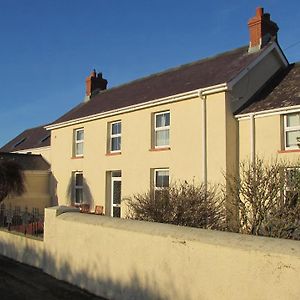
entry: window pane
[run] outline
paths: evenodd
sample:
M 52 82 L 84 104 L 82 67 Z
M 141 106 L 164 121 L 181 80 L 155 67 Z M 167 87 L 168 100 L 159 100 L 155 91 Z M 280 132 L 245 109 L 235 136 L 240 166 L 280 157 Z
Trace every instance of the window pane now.
M 300 124 L 300 114 L 298 113 L 293 114 L 287 115 L 287 125 L 288 127 L 295 126 L 299 126 Z
M 113 204 L 120 204 L 121 202 L 121 181 L 113 181 Z
M 121 134 L 121 122 L 117 122 L 119 123 L 113 123 L 112 126 L 112 134 Z
M 169 145 L 169 129 L 165 129 L 167 130 L 160 130 L 155 132 L 156 140 L 155 146 L 164 146 Z
M 83 186 L 83 174 L 75 174 L 75 185 L 78 186 Z
M 287 188 L 292 189 L 294 189 L 298 187 L 299 186 L 300 178 L 300 169 L 298 168 L 290 168 L 286 170 L 287 180 Z
M 119 207 L 113 207 L 113 217 L 119 217 L 120 219 L 120 216 L 121 208 Z
M 165 200 L 169 198 L 169 191 L 165 189 L 156 189 L 154 193 L 154 198 L 159 201 L 161 200 Z
M 75 147 L 76 147 L 76 149 L 75 154 L 78 155 L 82 155 L 83 153 L 83 143 L 77 143 Z
M 76 139 L 77 141 L 85 139 L 84 138 L 84 130 L 77 130 L 76 133 Z
M 169 126 L 170 124 L 170 114 L 171 113 L 167 112 L 162 114 L 156 115 L 156 128 L 165 126 Z
M 159 170 L 161 171 L 156 171 L 156 187 L 162 188 L 163 187 L 169 187 L 169 171 L 167 170 Z
M 119 136 L 120 137 L 115 137 L 111 139 L 111 151 L 117 151 L 121 150 L 121 137 Z
M 299 136 L 299 140 L 300 138 L 300 130 L 296 130 L 298 131 L 290 131 L 286 132 L 286 146 L 289 147 L 294 146 L 298 146 L 299 143 L 300 145 L 300 140 L 298 142 L 297 139 Z
M 76 189 L 75 192 L 75 203 L 76 203 L 78 204 L 83 202 L 83 190 L 81 189 Z

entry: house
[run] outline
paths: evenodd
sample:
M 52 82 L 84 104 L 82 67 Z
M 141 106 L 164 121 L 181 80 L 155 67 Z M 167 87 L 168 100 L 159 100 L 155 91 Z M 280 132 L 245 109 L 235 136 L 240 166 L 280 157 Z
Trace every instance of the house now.
M 262 8 L 257 8 L 256 15 L 248 21 L 250 37 L 249 46 L 243 47 L 156 74 L 116 87 L 107 89 L 107 81 L 99 74 L 93 71 L 86 81 L 86 96 L 84 101 L 52 123 L 43 127 L 51 134 L 51 144 L 48 154 L 45 148 L 31 145 L 26 147 L 21 135 L 6 145 L 1 150 L 17 152 L 24 151 L 42 154 L 51 161 L 51 170 L 57 184 L 56 194 L 59 204 L 79 205 L 87 202 L 92 208 L 96 205 L 104 206 L 106 215 L 117 217 L 126 216 L 126 203 L 123 199 L 136 193 L 144 192 L 152 188 L 159 190 L 173 182 L 182 180 L 197 182 L 222 182 L 224 173 L 237 172 L 239 162 L 243 159 L 254 159 L 256 154 L 268 157 L 281 156 L 292 158 L 298 155 L 297 136 L 300 130 L 299 81 L 299 65 L 290 65 L 278 43 L 277 36 L 278 26 Z M 18 140 L 25 145 L 19 149 Z
M 13 161 L 17 163 L 23 171 L 24 175 L 25 191 L 22 195 L 18 196 L 12 195 L 5 198 L 1 205 L 13 210 L 17 210 L 24 211 L 26 207 L 27 211 L 38 210 L 42 213 L 44 208 L 48 207 L 53 205 L 50 192 L 50 166 L 48 162 L 40 155 L 36 154 L 24 154 L 16 153 L 0 152 L 0 162 L 7 161 Z
M 33 128 L 28 129 L 24 131 L 6 144 L 1 149 L 2 152 L 20 153 L 27 154 L 41 154 L 45 160 L 49 163 L 51 163 L 50 139 L 50 132 L 43 128 L 47 125 L 41 125 L 41 126 Z

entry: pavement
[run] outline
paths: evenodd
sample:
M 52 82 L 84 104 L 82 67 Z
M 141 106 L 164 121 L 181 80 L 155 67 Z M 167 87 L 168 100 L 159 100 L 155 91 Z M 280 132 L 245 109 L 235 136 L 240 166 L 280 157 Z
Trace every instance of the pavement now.
M 0 255 L 0 300 L 63 300 L 67 299 L 72 300 L 105 300 L 104 298 L 98 297 L 90 293 L 72 285 L 54 278 L 43 272 L 39 269 L 23 264 L 17 262 Z

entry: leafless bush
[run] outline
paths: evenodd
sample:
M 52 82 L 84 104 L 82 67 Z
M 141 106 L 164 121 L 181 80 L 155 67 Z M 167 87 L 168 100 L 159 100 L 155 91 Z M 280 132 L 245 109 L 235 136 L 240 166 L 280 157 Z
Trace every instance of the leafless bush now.
M 267 163 L 263 160 L 259 158 L 254 163 L 248 162 L 242 162 L 239 169 L 240 175 L 226 175 L 226 202 L 229 208 L 227 212 L 230 217 L 237 216 L 236 221 L 237 226 L 236 231 L 243 233 L 276 237 L 300 239 L 300 203 L 298 199 L 300 195 L 300 171 L 294 166 L 296 165 L 281 161 L 274 161 Z
M 158 191 L 152 192 L 152 190 L 142 194 L 137 194 L 127 200 L 129 211 L 127 217 L 134 219 L 179 225 L 202 228 L 217 229 L 222 229 L 223 227 L 225 214 L 224 213 L 224 206 L 218 194 L 216 187 L 212 186 L 207 188 L 204 184 L 196 185 L 188 183 L 175 183 L 168 188 Z

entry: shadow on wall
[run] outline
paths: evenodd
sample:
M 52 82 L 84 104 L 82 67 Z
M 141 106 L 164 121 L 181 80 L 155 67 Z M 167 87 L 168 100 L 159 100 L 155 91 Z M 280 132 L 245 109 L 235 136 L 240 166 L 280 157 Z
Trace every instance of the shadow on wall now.
M 172 299 L 162 294 L 156 289 L 157 284 L 154 276 L 149 275 L 141 282 L 140 278 L 134 268 L 125 280 L 126 284 L 117 280 L 113 280 L 114 276 L 111 274 L 108 262 L 101 261 L 101 255 L 99 255 L 99 262 L 98 266 L 84 266 L 76 272 L 72 269 L 72 265 L 66 260 L 58 262 L 55 256 L 46 251 L 43 253 L 38 249 L 28 245 L 27 242 L 23 250 L 11 243 L 0 241 L 0 253 L 15 260 L 32 265 L 41 269 L 52 276 L 78 286 L 90 292 L 108 299 L 143 299 L 147 300 L 158 299 Z M 169 281 L 165 286 L 168 295 L 173 294 L 175 299 L 178 294 L 182 294 L 182 289 L 174 286 L 172 279 L 175 274 L 169 274 Z M 192 299 L 185 290 L 185 296 L 181 299 Z M 98 268 L 101 266 L 101 272 L 97 272 L 94 268 Z M 52 288 L 51 293 L 55 296 L 56 290 Z M 94 274 L 99 273 L 105 274 L 100 277 Z M 101 253 L 101 247 L 99 244 L 99 253 Z
M 57 190 L 57 186 L 58 182 L 52 172 L 51 171 L 50 180 L 50 188 L 51 202 L 51 206 L 57 206 L 58 204 Z
M 67 193 L 66 197 L 67 201 L 66 205 L 70 206 L 74 205 L 75 201 L 75 176 L 71 176 L 67 187 Z M 83 192 L 83 204 L 89 204 L 91 209 L 93 206 L 94 208 L 94 200 L 89 186 L 85 178 L 83 178 L 82 188 Z

